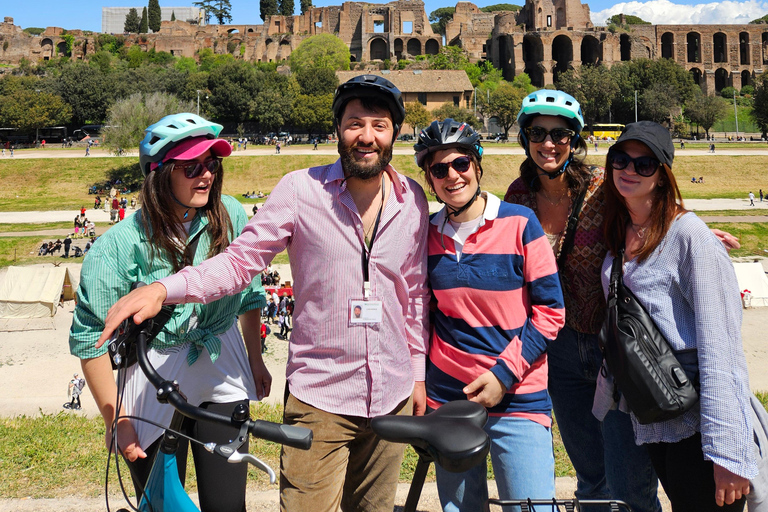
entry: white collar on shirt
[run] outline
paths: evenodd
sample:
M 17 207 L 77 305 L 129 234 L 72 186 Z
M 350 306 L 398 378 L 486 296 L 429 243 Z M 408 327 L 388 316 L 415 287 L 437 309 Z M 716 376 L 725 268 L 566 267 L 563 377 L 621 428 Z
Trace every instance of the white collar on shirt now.
M 484 225 L 486 221 L 490 221 L 496 219 L 498 215 L 501 201 L 497 196 L 490 194 L 486 191 L 482 191 L 481 194 L 486 200 L 486 205 L 481 220 L 478 224 L 478 230 Z M 456 233 L 450 222 L 444 222 L 446 214 L 446 207 L 445 206 L 431 219 L 430 223 L 438 227 L 439 230 L 444 223 L 443 234 L 453 239 L 456 235 Z

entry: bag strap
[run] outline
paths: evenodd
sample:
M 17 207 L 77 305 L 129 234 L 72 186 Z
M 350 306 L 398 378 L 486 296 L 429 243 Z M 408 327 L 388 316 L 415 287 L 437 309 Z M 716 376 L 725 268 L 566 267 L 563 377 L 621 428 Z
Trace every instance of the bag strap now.
M 207 229 L 208 225 L 206 223 L 193 237 L 187 244 L 184 254 L 184 262 L 185 266 L 189 266 L 193 265 L 196 252 L 199 241 L 201 236 Z
M 566 237 L 563 243 L 557 262 L 558 269 L 562 269 L 568 254 L 572 248 L 574 242 L 576 229 L 578 225 L 578 220 L 589 185 L 588 184 L 579 192 L 574 201 L 572 211 L 567 222 L 566 233 Z

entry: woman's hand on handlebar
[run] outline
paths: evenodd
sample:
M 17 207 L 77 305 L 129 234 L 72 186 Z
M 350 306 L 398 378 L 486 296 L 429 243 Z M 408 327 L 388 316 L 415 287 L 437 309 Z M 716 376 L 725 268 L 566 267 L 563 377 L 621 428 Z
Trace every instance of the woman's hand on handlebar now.
M 117 442 L 119 449 L 119 453 L 123 454 L 128 461 L 133 462 L 140 458 L 148 457 L 139 444 L 137 435 L 130 421 L 126 418 L 123 418 L 118 421 L 117 434 Z M 107 449 L 111 447 L 112 428 L 108 424 L 105 438 Z
M 138 325 L 148 318 L 152 318 L 159 313 L 167 294 L 165 287 L 159 283 L 154 283 L 134 290 L 117 301 L 109 310 L 105 322 L 105 327 L 95 346 L 99 347 L 111 337 L 113 333 L 126 318 L 133 317 L 134 322 Z

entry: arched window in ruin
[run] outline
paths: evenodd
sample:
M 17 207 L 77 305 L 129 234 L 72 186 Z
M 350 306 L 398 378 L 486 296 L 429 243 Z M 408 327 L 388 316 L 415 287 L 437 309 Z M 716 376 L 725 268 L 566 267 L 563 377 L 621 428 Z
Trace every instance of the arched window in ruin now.
M 407 43 L 407 53 L 414 56 L 422 54 L 421 47 L 421 42 L 415 38 L 410 38 Z
M 277 57 L 277 60 L 285 60 L 289 58 L 292 51 L 290 40 L 286 39 L 280 41 Z
M 701 35 L 696 32 L 689 32 L 686 37 L 687 49 L 687 62 L 694 63 L 701 63 Z
M 67 43 L 65 42 L 60 42 L 56 45 L 58 52 L 59 56 L 66 56 L 67 54 Z
M 247 31 L 247 33 L 252 33 L 255 31 L 251 28 L 250 27 Z
M 50 60 L 53 56 L 53 41 L 49 38 L 44 38 L 41 42 L 41 47 L 42 53 L 41 53 L 43 60 Z
M 661 38 L 661 58 L 674 59 L 674 34 L 670 32 L 665 32 Z
M 229 34 L 239 33 L 239 30 L 237 28 L 233 28 L 231 29 L 230 29 L 226 32 Z
M 543 59 L 543 45 L 540 39 L 534 36 L 525 36 L 523 40 L 523 59 L 526 63 L 531 62 L 541 62 Z
M 631 61 L 631 37 L 627 34 L 622 34 L 620 37 L 620 55 L 621 61 Z
M 398 38 L 397 37 L 394 41 L 394 50 L 395 56 L 398 60 L 402 58 L 403 48 L 404 48 L 403 41 L 402 39 Z
M 389 54 L 387 44 L 385 40 L 381 38 L 376 38 L 371 40 L 370 47 L 370 57 L 372 60 L 377 59 L 381 60 L 385 60 L 389 58 Z
M 750 65 L 750 41 L 748 32 L 740 32 L 739 37 L 739 43 L 740 65 Z
M 730 79 L 729 74 L 727 70 L 723 68 L 718 68 L 715 73 L 715 90 L 718 94 L 724 88 L 730 85 Z
M 428 39 L 425 44 L 425 55 L 435 55 L 439 53 L 440 46 L 436 39 Z
M 741 85 L 742 89 L 744 87 L 752 84 L 752 77 L 750 71 L 744 69 L 741 73 Z
M 700 69 L 696 68 L 691 68 L 690 71 L 691 74 L 694 82 L 695 83 L 700 86 L 702 85 L 702 72 Z
M 763 63 L 764 65 L 768 65 L 768 31 L 762 33 L 762 57 Z
M 592 36 L 587 36 L 583 38 L 581 45 L 581 57 L 582 65 L 588 64 L 589 65 L 598 65 L 602 60 L 601 46 L 598 40 Z
M 553 78 L 556 83 L 560 74 L 568 70 L 571 65 L 573 58 L 573 45 L 571 39 L 565 35 L 559 35 L 553 40 L 552 47 L 552 57 L 554 62 L 553 73 Z
M 277 58 L 278 48 L 278 43 L 271 39 L 267 39 L 265 42 L 265 56 L 263 60 L 266 62 L 273 62 Z
M 724 63 L 728 61 L 727 48 L 727 35 L 721 32 L 718 32 L 713 35 L 713 55 L 715 63 Z
M 512 36 L 504 35 L 497 38 L 499 63 L 498 64 L 494 63 L 496 67 L 502 70 L 502 74 L 505 79 L 509 81 L 513 80 L 515 75 L 514 44 Z

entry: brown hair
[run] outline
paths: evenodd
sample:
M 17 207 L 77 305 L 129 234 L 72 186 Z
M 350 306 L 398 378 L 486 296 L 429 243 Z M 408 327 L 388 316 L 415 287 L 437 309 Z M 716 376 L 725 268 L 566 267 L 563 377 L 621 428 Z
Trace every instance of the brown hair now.
M 586 141 L 579 135 L 575 142 L 575 147 L 570 161 L 565 170 L 566 182 L 573 196 L 584 188 L 588 186 L 592 176 L 591 167 L 584 163 L 587 155 L 587 148 Z M 526 187 L 533 192 L 538 192 L 541 188 L 541 172 L 538 167 L 529 155 L 520 165 L 520 175 Z M 522 129 L 518 135 L 518 142 L 527 152 L 522 136 Z
M 187 234 L 173 213 L 171 206 L 175 202 L 172 195 L 171 176 L 174 166 L 172 161 L 148 174 L 143 183 L 141 192 L 142 216 L 141 220 L 144 233 L 151 247 L 150 253 L 152 258 L 159 257 L 167 259 L 171 263 L 174 274 L 184 267 L 186 244 L 177 242 L 187 239 Z M 224 251 L 229 244 L 229 237 L 234 235 L 234 229 L 228 213 L 221 200 L 221 192 L 224 173 L 224 168 L 222 162 L 211 185 L 208 203 L 198 210 L 205 213 L 209 221 L 207 230 L 212 242 L 207 257 L 211 257 Z
M 641 248 L 636 254 L 639 263 L 645 261 L 659 245 L 666 234 L 675 218 L 680 214 L 686 212 L 680 192 L 671 168 L 665 164 L 660 164 L 658 172 L 663 173 L 654 191 L 653 203 L 649 219 L 650 223 L 642 242 Z M 615 255 L 624 247 L 627 227 L 631 221 L 625 198 L 618 191 L 614 183 L 613 176 L 614 169 L 608 159 L 605 168 L 605 182 L 604 186 L 605 198 L 604 236 L 608 249 Z
M 434 155 L 436 151 L 452 149 L 459 153 L 469 157 L 474 167 L 479 186 L 483 172 L 480 162 L 476 157 L 476 156 L 466 149 L 459 147 L 449 148 L 444 148 L 428 153 L 424 158 L 422 162 L 422 167 L 421 169 L 424 174 L 424 179 L 431 194 L 437 197 L 432 180 L 431 173 L 429 172 L 429 168 L 434 159 Z

